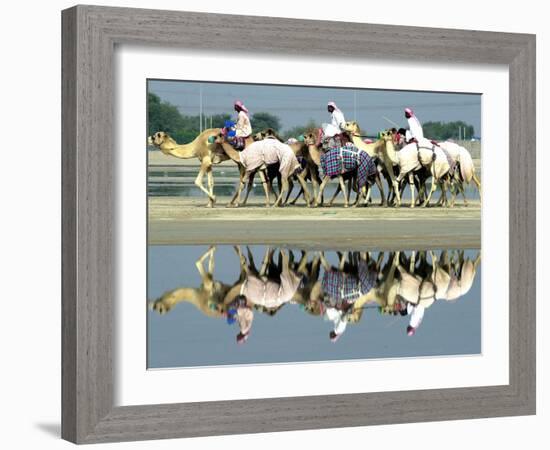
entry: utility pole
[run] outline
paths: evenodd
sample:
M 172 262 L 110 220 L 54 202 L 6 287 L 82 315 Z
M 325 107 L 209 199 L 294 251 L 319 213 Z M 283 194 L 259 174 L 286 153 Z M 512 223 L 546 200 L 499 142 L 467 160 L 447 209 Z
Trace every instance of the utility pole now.
M 354 95 L 354 121 L 357 121 L 357 116 L 356 111 L 357 107 L 356 100 L 356 92 L 355 90 L 353 91 Z
M 199 129 L 202 134 L 202 83 L 199 83 Z

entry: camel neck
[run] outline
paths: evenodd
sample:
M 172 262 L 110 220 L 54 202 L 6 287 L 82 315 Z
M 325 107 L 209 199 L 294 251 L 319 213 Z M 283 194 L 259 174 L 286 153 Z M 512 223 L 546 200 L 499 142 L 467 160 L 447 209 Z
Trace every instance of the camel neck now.
M 395 146 L 392 140 L 388 140 L 386 141 L 385 142 L 385 151 L 387 155 L 387 157 L 391 160 L 393 164 L 398 164 L 399 162 L 397 152 L 395 149 Z
M 160 150 L 165 154 L 171 155 L 180 158 L 185 159 L 192 158 L 197 156 L 196 150 L 196 146 L 194 144 L 195 140 L 192 143 L 179 145 L 178 144 L 170 143 L 166 145 L 164 144 L 160 146 Z
M 321 157 L 320 152 L 318 148 L 315 144 L 308 144 L 308 150 L 311 157 L 317 166 L 320 166 L 321 162 Z
M 225 141 L 222 141 L 221 145 L 225 153 L 234 161 L 238 163 L 242 162 L 240 161 L 240 155 L 238 151 L 234 149 L 232 145 Z

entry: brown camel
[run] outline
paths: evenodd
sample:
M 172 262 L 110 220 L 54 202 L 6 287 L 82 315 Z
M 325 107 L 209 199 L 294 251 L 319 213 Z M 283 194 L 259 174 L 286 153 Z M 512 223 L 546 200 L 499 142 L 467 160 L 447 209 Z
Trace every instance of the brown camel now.
M 208 137 L 217 135 L 222 131 L 218 128 L 203 130 L 191 143 L 185 144 L 179 144 L 165 132 L 159 131 L 148 137 L 148 145 L 153 145 L 158 148 L 165 154 L 184 159 L 198 158 L 201 164 L 199 172 L 195 181 L 195 185 L 205 193 L 209 199 L 207 207 L 212 207 L 216 199 L 214 195 L 214 181 L 212 171 L 212 164 L 218 164 L 231 158 L 223 152 L 223 147 L 208 141 Z M 206 174 L 208 178 L 208 191 L 203 184 L 203 179 Z

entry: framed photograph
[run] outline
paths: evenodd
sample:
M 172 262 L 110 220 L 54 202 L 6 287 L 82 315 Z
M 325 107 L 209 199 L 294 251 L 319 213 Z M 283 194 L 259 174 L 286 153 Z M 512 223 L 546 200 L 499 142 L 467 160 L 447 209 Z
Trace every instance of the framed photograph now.
M 533 35 L 75 5 L 62 13 L 63 157 L 62 437 L 76 444 L 535 414 L 535 39 Z

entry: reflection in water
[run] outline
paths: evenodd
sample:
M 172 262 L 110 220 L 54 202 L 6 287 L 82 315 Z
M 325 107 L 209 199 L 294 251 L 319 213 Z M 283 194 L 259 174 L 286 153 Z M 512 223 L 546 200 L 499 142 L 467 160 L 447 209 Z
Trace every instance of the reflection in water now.
M 401 330 L 387 330 L 388 334 L 398 332 L 412 337 L 429 318 L 429 309 L 436 303 L 453 302 L 466 295 L 472 287 L 481 258 L 479 251 L 450 250 L 436 251 L 368 252 L 348 251 L 340 252 L 300 251 L 265 247 L 261 258 L 256 258 L 249 247 L 233 247 L 234 257 L 224 257 L 224 269 L 233 273 L 234 282 L 223 282 L 215 278 L 216 247 L 212 246 L 194 263 L 200 279 L 200 286 L 175 287 L 150 302 L 151 314 L 162 315 L 172 312 L 178 304 L 183 302 L 192 304 L 204 315 L 235 328 L 236 340 L 240 344 L 251 340 L 258 316 L 278 316 L 284 309 L 293 308 L 292 315 L 306 315 L 324 323 L 326 341 L 336 342 L 351 327 L 357 326 L 368 313 L 382 317 L 391 325 L 397 317 L 402 317 L 406 323 Z M 292 331 L 281 327 L 281 336 Z M 192 337 L 200 342 L 201 335 Z M 308 321 L 303 326 L 310 326 Z

